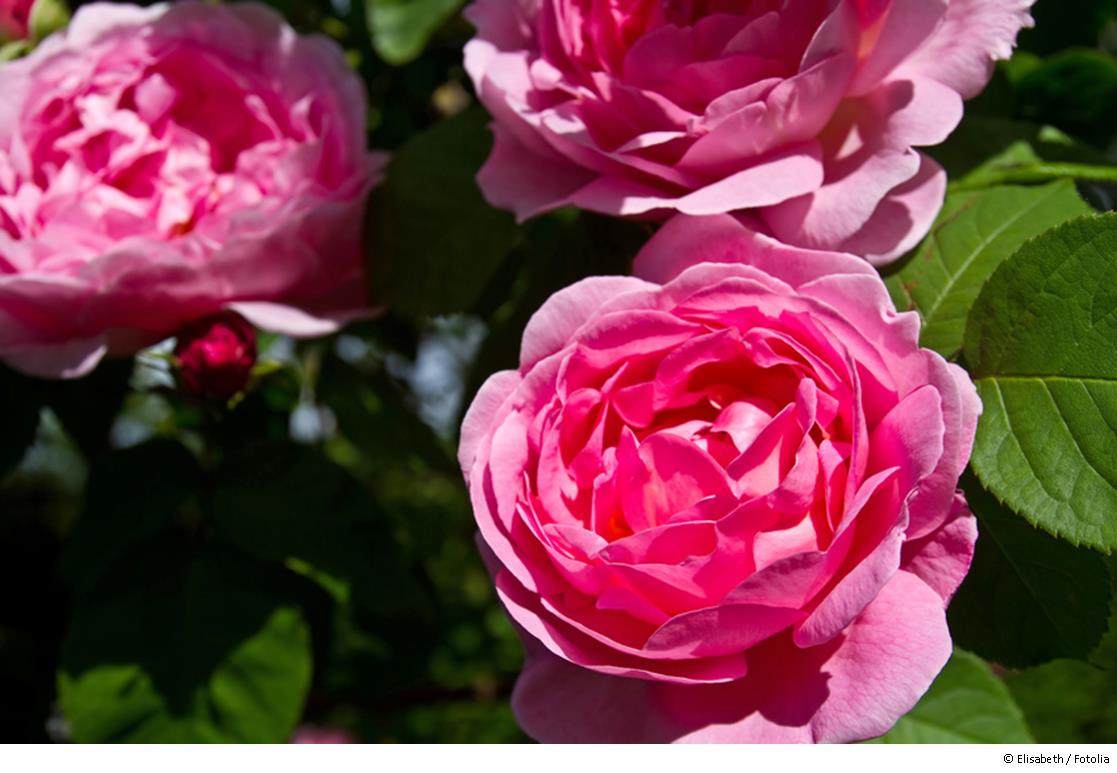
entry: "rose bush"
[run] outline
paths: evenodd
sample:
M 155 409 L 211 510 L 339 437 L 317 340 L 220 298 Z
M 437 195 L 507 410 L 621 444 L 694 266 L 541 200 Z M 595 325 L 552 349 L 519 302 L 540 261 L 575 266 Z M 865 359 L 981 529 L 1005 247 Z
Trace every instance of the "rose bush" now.
M 189 321 L 231 307 L 260 327 L 296 335 L 320 335 L 368 306 L 360 242 L 364 203 L 383 159 L 366 151 L 364 89 L 337 46 L 323 37 L 299 37 L 276 13 L 260 5 L 213 6 L 189 3 L 148 8 L 111 4 L 83 6 L 66 32 L 47 39 L 29 57 L 0 67 L 0 327 L 0 359 L 31 374 L 66 377 L 87 371 L 103 354 L 124 355 L 172 334 Z
M 956 485 L 969 456 L 980 405 L 966 372 L 918 345 L 919 317 L 896 312 L 875 270 L 857 257 L 786 247 L 724 216 L 672 219 L 636 258 L 637 277 L 592 277 L 553 295 L 531 320 L 524 332 L 519 370 L 498 373 L 484 385 L 463 422 L 460 459 L 501 600 L 524 634 L 529 658 L 512 699 L 519 720 L 528 733 L 543 741 L 850 741 L 880 735 L 916 703 L 952 651 L 943 609 L 970 566 L 977 525 Z
M 942 202 L 946 176 L 936 163 L 912 148 L 942 142 L 962 118 L 962 100 L 978 93 L 991 75 L 993 59 L 1006 58 L 1034 0 L 615 0 L 478 0 L 466 13 L 479 31 L 466 48 L 466 65 L 480 97 L 495 119 L 496 146 L 478 180 L 491 202 L 525 216 L 568 204 L 615 215 L 661 214 L 674 211 L 696 215 L 750 211 L 760 226 L 785 242 L 813 248 L 845 250 L 883 263 L 907 251 L 926 233 Z

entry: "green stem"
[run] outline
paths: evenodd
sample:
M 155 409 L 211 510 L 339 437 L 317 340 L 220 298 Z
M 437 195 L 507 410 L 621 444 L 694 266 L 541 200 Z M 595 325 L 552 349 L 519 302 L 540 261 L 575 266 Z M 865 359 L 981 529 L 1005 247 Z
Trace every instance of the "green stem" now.
M 971 178 L 962 180 L 951 185 L 952 191 L 965 191 L 1005 184 L 1036 184 L 1067 178 L 1100 183 L 1117 184 L 1117 166 L 1100 166 L 1072 163 L 1042 163 L 1023 166 L 1004 167 L 975 175 Z

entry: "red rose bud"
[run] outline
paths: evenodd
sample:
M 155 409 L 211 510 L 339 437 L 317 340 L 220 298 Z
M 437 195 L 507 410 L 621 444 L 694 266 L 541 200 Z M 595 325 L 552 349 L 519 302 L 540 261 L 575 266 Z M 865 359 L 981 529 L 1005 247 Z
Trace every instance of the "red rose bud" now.
M 34 0 L 0 0 L 0 43 L 22 40 L 29 36 L 29 26 L 30 16 Z
M 257 356 L 255 329 L 242 317 L 232 312 L 224 312 L 190 324 L 179 332 L 175 353 L 178 359 L 180 380 L 189 392 L 200 397 L 222 400 L 228 400 L 246 388 Z

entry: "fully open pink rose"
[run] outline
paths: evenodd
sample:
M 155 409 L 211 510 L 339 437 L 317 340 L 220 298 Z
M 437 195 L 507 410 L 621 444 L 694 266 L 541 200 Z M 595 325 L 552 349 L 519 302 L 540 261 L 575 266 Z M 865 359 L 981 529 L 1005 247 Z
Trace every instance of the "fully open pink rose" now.
M 363 205 L 382 160 L 366 152 L 364 92 L 337 45 L 321 37 L 300 37 L 265 6 L 185 4 L 147 8 L 110 4 L 83 6 L 66 32 L 47 39 L 29 57 L 0 67 L 0 360 L 47 377 L 85 372 L 104 354 L 125 354 L 172 334 L 189 321 L 231 307 L 260 327 L 296 335 L 319 335 L 367 305 L 360 245 Z
M 524 634 L 529 656 L 512 701 L 526 732 L 543 741 L 629 742 L 634 741 L 851 741 L 880 735 L 918 701 L 952 651 L 943 610 L 970 565 L 977 527 L 956 484 L 968 458 L 981 404 L 964 371 L 918 345 L 918 316 L 897 313 L 874 270 L 858 257 L 786 247 L 724 215 L 671 220 L 637 258 L 637 278 L 597 276 L 558 292 L 536 314 L 524 332 L 519 370 L 497 373 L 482 388 L 463 423 L 460 454 L 483 544 L 502 601 Z
M 28 36 L 30 16 L 35 0 L 0 0 L 0 42 L 22 40 Z
M 496 146 L 478 181 L 491 201 L 525 216 L 567 204 L 620 216 L 677 212 L 702 215 L 754 209 L 770 232 L 787 243 L 814 248 L 847 250 L 881 263 L 902 254 L 926 233 L 942 202 L 945 180 L 941 167 L 912 148 L 943 142 L 962 117 L 962 100 L 976 94 L 988 80 L 994 59 L 1006 58 L 1034 0 L 477 0 L 466 13 L 479 30 L 466 49 L 466 66 L 495 121 Z

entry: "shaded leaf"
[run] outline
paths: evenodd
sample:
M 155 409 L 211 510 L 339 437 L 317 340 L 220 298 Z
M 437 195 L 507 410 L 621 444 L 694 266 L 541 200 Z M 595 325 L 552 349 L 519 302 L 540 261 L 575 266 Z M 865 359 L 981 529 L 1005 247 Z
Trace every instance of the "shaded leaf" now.
M 1111 593 L 1109 572 L 1101 555 L 1084 548 L 1076 548 L 1039 530 L 1000 504 L 969 475 L 964 480 L 968 503 L 980 522 L 980 533 L 972 568 L 947 611 L 956 644 L 1010 667 L 1028 666 L 1061 657 L 1084 657 L 1097 645 L 1106 628 Z
M 1109 629 L 1086 663 L 1080 660 L 1058 660 L 1036 667 L 1006 674 L 1006 681 L 1040 743 L 1117 743 L 1117 703 L 1112 699 L 1117 693 L 1117 560 L 1110 559 L 1111 573 L 1115 592 L 1109 619 Z
M 199 483 L 200 473 L 196 460 L 180 443 L 166 439 L 157 439 L 105 456 L 92 466 L 81 514 L 67 540 L 61 565 L 62 574 L 78 594 L 91 592 L 104 571 L 137 543 L 153 536 L 190 506 Z
M 374 297 L 400 313 L 419 317 L 470 310 L 505 257 L 522 237 L 511 214 L 490 207 L 483 199 L 474 179 L 492 146 L 485 113 L 476 108 L 444 121 L 411 140 L 394 156 L 385 181 L 372 192 L 365 240 Z
M 299 560 L 335 579 L 348 582 L 354 600 L 380 615 L 425 614 L 430 606 L 426 594 L 401 557 L 389 521 L 362 487 L 342 469 L 311 449 L 282 444 L 264 444 L 231 460 L 211 497 L 209 509 L 218 538 L 267 561 Z
M 145 545 L 115 567 L 91 600 L 76 610 L 63 650 L 59 681 L 59 700 L 76 742 L 281 742 L 287 739 L 300 716 L 311 676 L 310 635 L 299 608 L 287 601 L 277 569 L 256 563 L 243 555 L 213 549 L 195 553 L 182 544 L 160 541 Z

